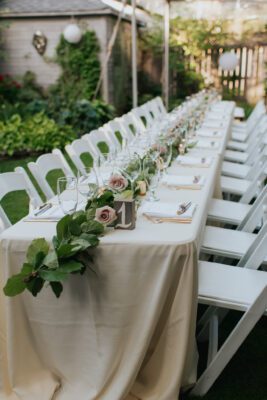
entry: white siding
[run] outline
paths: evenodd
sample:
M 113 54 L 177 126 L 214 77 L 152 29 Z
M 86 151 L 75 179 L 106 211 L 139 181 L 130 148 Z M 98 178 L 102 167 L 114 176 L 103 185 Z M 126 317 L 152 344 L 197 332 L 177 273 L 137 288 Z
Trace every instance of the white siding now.
M 37 78 L 38 83 L 45 87 L 55 82 L 60 73 L 60 68 L 57 64 L 46 60 L 55 56 L 55 49 L 58 43 L 60 35 L 63 31 L 66 25 L 70 24 L 70 18 L 24 18 L 22 19 L 15 19 L 9 20 L 9 26 L 5 32 L 5 46 L 7 55 L 6 60 L 0 62 L 0 68 L 3 73 L 8 73 L 13 76 L 18 76 L 22 75 L 29 70 L 35 73 Z M 82 26 L 95 31 L 99 40 L 101 48 L 100 58 L 102 65 L 105 56 L 107 44 L 107 22 L 104 16 L 99 17 L 85 17 L 77 20 Z M 32 44 L 32 40 L 34 33 L 38 30 L 42 31 L 48 39 L 47 48 L 44 56 L 40 56 Z M 104 71 L 103 94 L 105 100 L 108 100 L 108 80 L 107 71 Z

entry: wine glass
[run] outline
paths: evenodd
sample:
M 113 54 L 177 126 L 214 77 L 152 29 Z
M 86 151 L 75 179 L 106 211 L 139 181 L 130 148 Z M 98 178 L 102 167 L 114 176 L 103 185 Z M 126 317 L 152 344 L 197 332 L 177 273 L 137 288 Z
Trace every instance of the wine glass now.
M 83 195 L 86 199 L 90 199 L 96 195 L 98 191 L 99 185 L 98 177 L 94 168 L 95 167 L 84 167 L 82 171 L 78 171 L 77 176 L 77 184 L 79 193 Z
M 147 186 L 149 189 L 149 196 L 146 201 L 154 202 L 159 200 L 160 199 L 156 196 L 155 191 L 158 185 L 160 178 L 160 170 L 158 167 L 158 160 L 154 160 L 154 158 L 149 155 L 148 155 L 144 158 L 143 163 L 143 172 Z
M 65 215 L 73 213 L 76 210 L 78 201 L 77 180 L 76 178 L 67 176 L 68 177 L 62 177 L 57 180 L 57 193 L 59 204 L 61 209 Z
M 134 154 L 129 157 L 129 163 L 127 167 L 123 170 L 122 169 L 122 174 L 130 181 L 131 187 L 132 193 L 134 189 L 134 183 L 140 174 L 141 172 L 141 161 L 140 157 L 136 154 Z
M 98 180 L 100 186 L 105 187 L 107 187 L 110 178 L 113 173 L 114 167 L 114 161 L 113 157 L 111 157 L 110 153 L 103 153 L 98 157 L 96 158 L 94 166 L 95 168 Z
M 167 173 L 167 169 L 169 166 L 171 162 L 172 158 L 172 141 L 170 138 L 165 142 L 164 146 L 165 152 L 161 154 L 162 164 L 162 176 L 165 176 Z

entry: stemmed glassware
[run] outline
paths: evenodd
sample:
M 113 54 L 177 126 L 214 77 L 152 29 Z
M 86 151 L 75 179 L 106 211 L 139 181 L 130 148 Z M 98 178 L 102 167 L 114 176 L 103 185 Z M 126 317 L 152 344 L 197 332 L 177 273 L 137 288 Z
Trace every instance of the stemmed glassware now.
M 87 200 L 93 197 L 97 194 L 99 186 L 99 184 L 98 177 L 94 168 L 95 167 L 84 167 L 82 172 L 78 170 L 77 177 L 77 184 L 79 193 L 83 195 Z
M 65 215 L 73 213 L 76 210 L 78 201 L 77 180 L 76 178 L 72 177 L 62 177 L 57 180 L 57 193 L 59 204 L 61 209 Z
M 149 186 L 149 195 L 147 199 L 147 201 L 154 202 L 159 200 L 160 199 L 156 196 L 155 191 L 159 183 L 160 177 L 160 170 L 158 162 L 158 159 L 154 159 L 151 155 L 148 155 L 144 158 L 143 163 L 143 172 L 147 186 L 148 188 Z
M 121 171 L 124 176 L 130 181 L 131 187 L 132 193 L 134 189 L 134 183 L 140 174 L 141 172 L 141 160 L 138 154 L 132 154 L 129 158 L 129 162 L 126 168 Z

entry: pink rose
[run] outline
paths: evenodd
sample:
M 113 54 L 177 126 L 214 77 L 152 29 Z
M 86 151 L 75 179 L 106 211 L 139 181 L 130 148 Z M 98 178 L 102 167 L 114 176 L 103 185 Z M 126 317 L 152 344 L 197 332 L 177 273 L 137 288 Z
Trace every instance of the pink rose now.
M 162 155 L 166 153 L 167 151 L 167 150 L 166 146 L 156 143 L 152 145 L 152 150 L 159 151 L 160 155 Z
M 95 220 L 100 223 L 106 225 L 107 225 L 113 222 L 117 219 L 116 211 L 112 208 L 108 206 L 106 206 L 96 209 Z
M 115 174 L 111 176 L 108 183 L 109 188 L 110 188 L 115 191 L 120 192 L 124 191 L 127 188 L 128 184 L 128 180 L 124 177 L 123 176 L 118 174 Z

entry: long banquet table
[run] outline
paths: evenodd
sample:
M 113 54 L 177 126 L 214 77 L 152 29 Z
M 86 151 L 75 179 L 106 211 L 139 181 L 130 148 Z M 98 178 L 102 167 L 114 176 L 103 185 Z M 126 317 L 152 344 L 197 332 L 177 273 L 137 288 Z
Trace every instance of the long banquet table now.
M 64 285 L 63 295 L 57 300 L 48 287 L 34 299 L 28 292 L 11 299 L 1 295 L 0 313 L 1 319 L 0 331 L 2 362 L 3 399 L 20 400 L 122 400 L 126 399 L 157 400 L 177 400 L 180 388 L 193 384 L 196 378 L 197 356 L 195 341 L 195 330 L 198 276 L 197 271 L 197 260 L 210 199 L 217 184 L 223 152 L 230 133 L 234 104 L 229 102 L 219 103 L 225 114 L 222 138 L 218 139 L 220 146 L 215 150 L 194 149 L 190 154 L 212 155 L 212 162 L 209 168 L 184 167 L 174 162 L 169 171 L 181 175 L 205 175 L 205 185 L 199 190 L 172 190 L 162 185 L 157 192 L 161 200 L 176 203 L 190 200 L 198 205 L 191 224 L 166 223 L 152 224 L 139 211 L 135 231 L 109 230 L 101 240 L 101 244 L 94 252 L 96 274 L 88 270 L 83 277 L 73 275 Z M 33 238 L 44 237 L 50 241 L 55 231 L 55 223 L 47 222 L 35 223 L 21 221 L 1 234 L 1 288 L 10 274 L 17 273 L 25 259 L 26 249 Z

